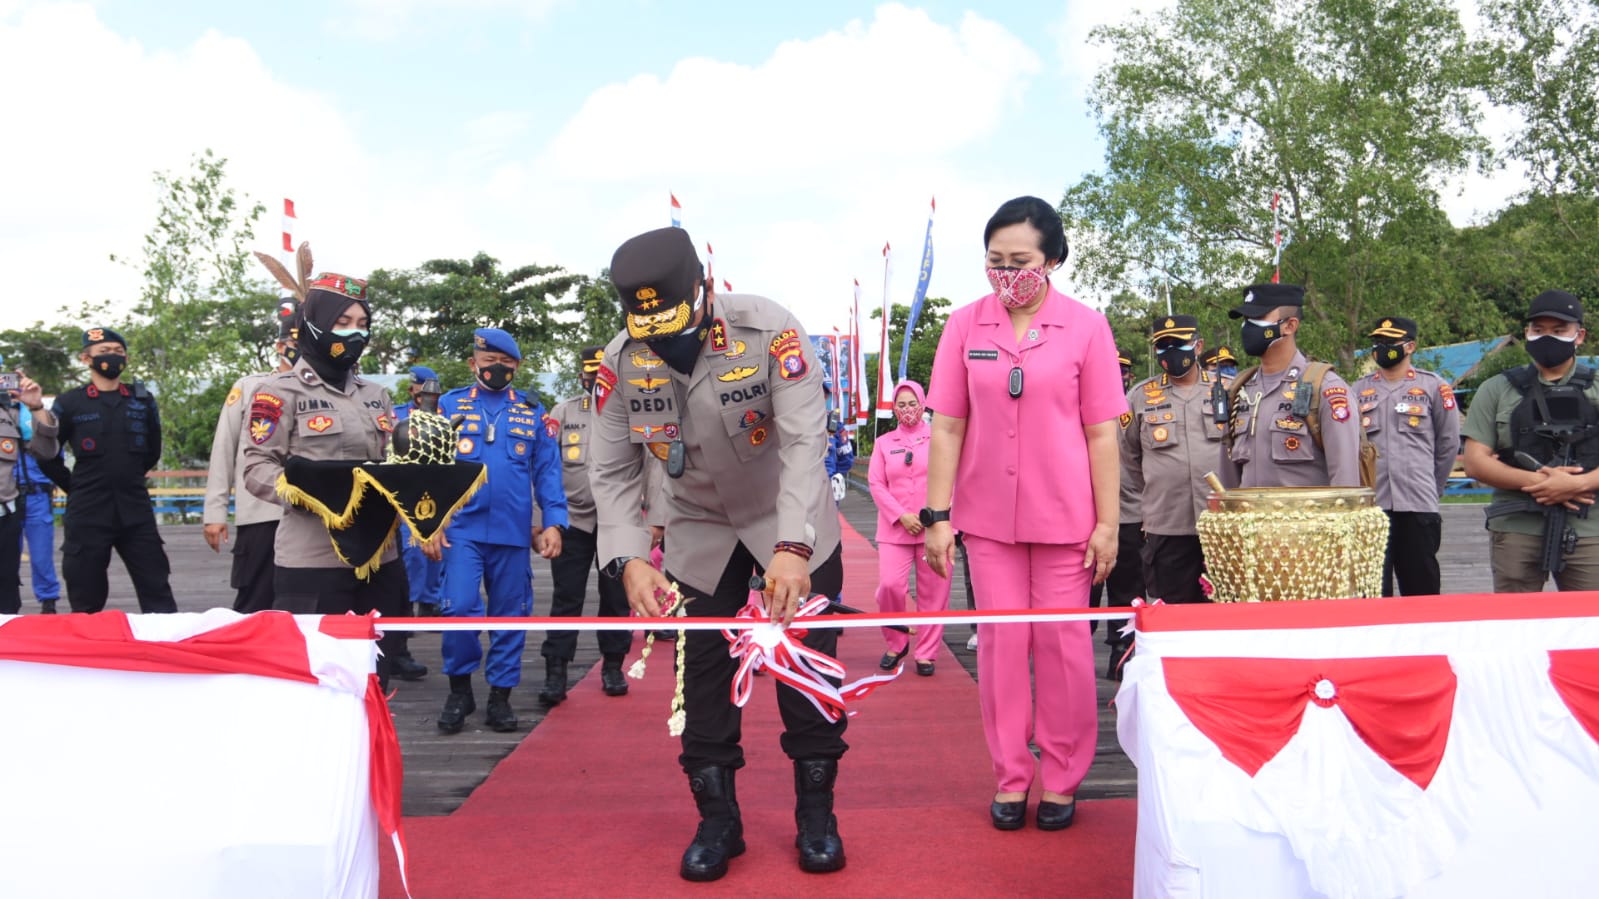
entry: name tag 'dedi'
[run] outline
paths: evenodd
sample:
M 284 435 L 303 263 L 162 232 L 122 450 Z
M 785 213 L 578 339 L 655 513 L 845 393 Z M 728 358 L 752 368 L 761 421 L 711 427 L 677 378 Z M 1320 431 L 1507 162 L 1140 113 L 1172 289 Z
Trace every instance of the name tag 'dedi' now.
M 998 360 L 998 350 L 968 350 L 968 359 L 989 360 Z

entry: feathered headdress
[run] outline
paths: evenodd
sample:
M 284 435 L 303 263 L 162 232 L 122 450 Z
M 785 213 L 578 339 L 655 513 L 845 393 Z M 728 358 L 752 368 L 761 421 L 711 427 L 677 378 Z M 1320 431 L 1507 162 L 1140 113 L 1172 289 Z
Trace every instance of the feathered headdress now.
M 302 304 L 308 294 L 313 266 L 312 254 L 308 242 L 302 242 L 296 252 L 296 264 L 298 271 L 298 278 L 292 277 L 284 265 L 271 255 L 259 252 L 252 254 L 260 261 L 285 289 L 295 297 Z

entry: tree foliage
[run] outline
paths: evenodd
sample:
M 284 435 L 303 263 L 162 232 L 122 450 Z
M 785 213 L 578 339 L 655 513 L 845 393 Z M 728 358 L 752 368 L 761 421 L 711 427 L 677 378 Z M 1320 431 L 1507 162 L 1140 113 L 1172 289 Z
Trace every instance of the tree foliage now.
M 242 374 L 267 368 L 275 332 L 276 293 L 264 289 L 249 250 L 264 206 L 239 196 L 226 182 L 226 161 L 207 150 L 192 159 L 187 172 L 157 172 L 153 179 L 158 191 L 156 222 L 145 238 L 139 269 L 144 283 L 130 322 L 121 328 L 130 342 L 130 377 L 145 380 L 159 396 L 164 428 L 164 465 L 175 468 L 199 465 L 208 457 L 218 411 L 230 383 Z
M 1525 164 L 1535 192 L 1551 196 L 1599 194 L 1599 0 L 1479 0 L 1479 9 L 1487 31 L 1482 48 L 1484 71 L 1483 87 L 1494 100 L 1518 113 L 1523 123 L 1508 149 L 1511 156 Z
M 1264 4 L 1247 0 L 1181 0 L 1174 8 L 1094 31 L 1091 39 L 1113 50 L 1113 61 L 1096 76 L 1090 102 L 1107 145 L 1105 170 L 1073 183 L 1062 200 L 1061 214 L 1078 241 L 1078 278 L 1095 287 L 1154 297 L 1158 286 L 1169 284 L 1175 307 L 1206 319 L 1238 302 L 1237 287 L 1270 277 L 1273 242 L 1272 196 L 1281 192 L 1280 214 L 1291 239 L 1283 260 L 1283 279 L 1308 287 L 1306 349 L 1348 362 L 1371 317 L 1395 308 L 1435 308 L 1441 251 L 1452 232 L 1436 205 L 1442 178 L 1466 169 L 1485 151 L 1470 93 L 1475 71 L 1457 12 L 1449 0 L 1309 0 Z M 1480 309 L 1457 310 L 1430 322 L 1443 337 L 1486 317 Z

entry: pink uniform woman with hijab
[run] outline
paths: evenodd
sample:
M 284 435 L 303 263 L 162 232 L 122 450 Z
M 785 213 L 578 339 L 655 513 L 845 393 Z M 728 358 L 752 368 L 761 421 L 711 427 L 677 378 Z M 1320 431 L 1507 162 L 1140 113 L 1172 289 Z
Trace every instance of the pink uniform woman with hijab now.
M 893 402 L 898 428 L 877 438 L 869 464 L 868 483 L 879 515 L 876 535 L 879 557 L 879 584 L 875 599 L 881 612 L 901 612 L 907 607 L 910 569 L 916 568 L 916 609 L 920 612 L 947 610 L 951 584 L 949 577 L 933 573 L 922 547 L 924 528 L 917 517 L 921 503 L 925 500 L 931 429 L 923 420 L 924 396 L 920 385 L 908 380 L 897 385 Z M 934 661 L 943 630 L 942 626 L 919 625 L 915 632 L 914 657 L 918 675 L 931 676 L 934 672 Z M 893 670 L 911 649 L 911 638 L 898 630 L 882 629 L 888 648 L 879 665 L 883 670 Z
M 979 610 L 1085 608 L 1091 582 L 1102 581 L 1116 562 L 1119 473 L 1117 418 L 1127 410 L 1112 333 L 1103 315 L 1053 289 L 1048 276 L 1067 258 L 1067 243 L 1060 219 L 1047 201 L 1024 196 L 1001 205 L 984 229 L 988 276 L 994 292 L 950 315 L 935 358 L 928 401 L 934 410 L 924 546 L 935 573 L 946 576 L 953 568 L 953 530 L 962 531 Z M 1037 766 L 1042 788 L 1036 823 L 1041 830 L 1062 830 L 1074 821 L 1076 792 L 1095 756 L 1097 733 L 1096 683 L 1089 624 L 1082 622 L 979 624 L 978 661 L 981 714 L 998 787 L 989 814 L 996 829 L 1013 830 L 1025 826 L 1028 794 L 1035 781 L 1035 761 L 1028 744 L 1034 741 L 1042 754 Z

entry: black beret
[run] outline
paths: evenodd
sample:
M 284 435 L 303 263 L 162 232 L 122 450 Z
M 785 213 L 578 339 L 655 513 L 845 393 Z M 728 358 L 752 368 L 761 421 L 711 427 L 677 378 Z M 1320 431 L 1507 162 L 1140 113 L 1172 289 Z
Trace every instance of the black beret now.
M 611 263 L 611 277 L 622 301 L 628 332 L 635 340 L 670 336 L 685 330 L 693 317 L 697 285 L 703 278 L 703 270 L 691 239 L 683 228 L 669 227 L 644 233 L 627 240 L 616 250 Z
M 1304 288 L 1298 285 L 1266 283 L 1251 285 L 1243 289 L 1243 304 L 1229 311 L 1229 316 L 1233 318 L 1256 318 L 1282 306 L 1303 306 Z

